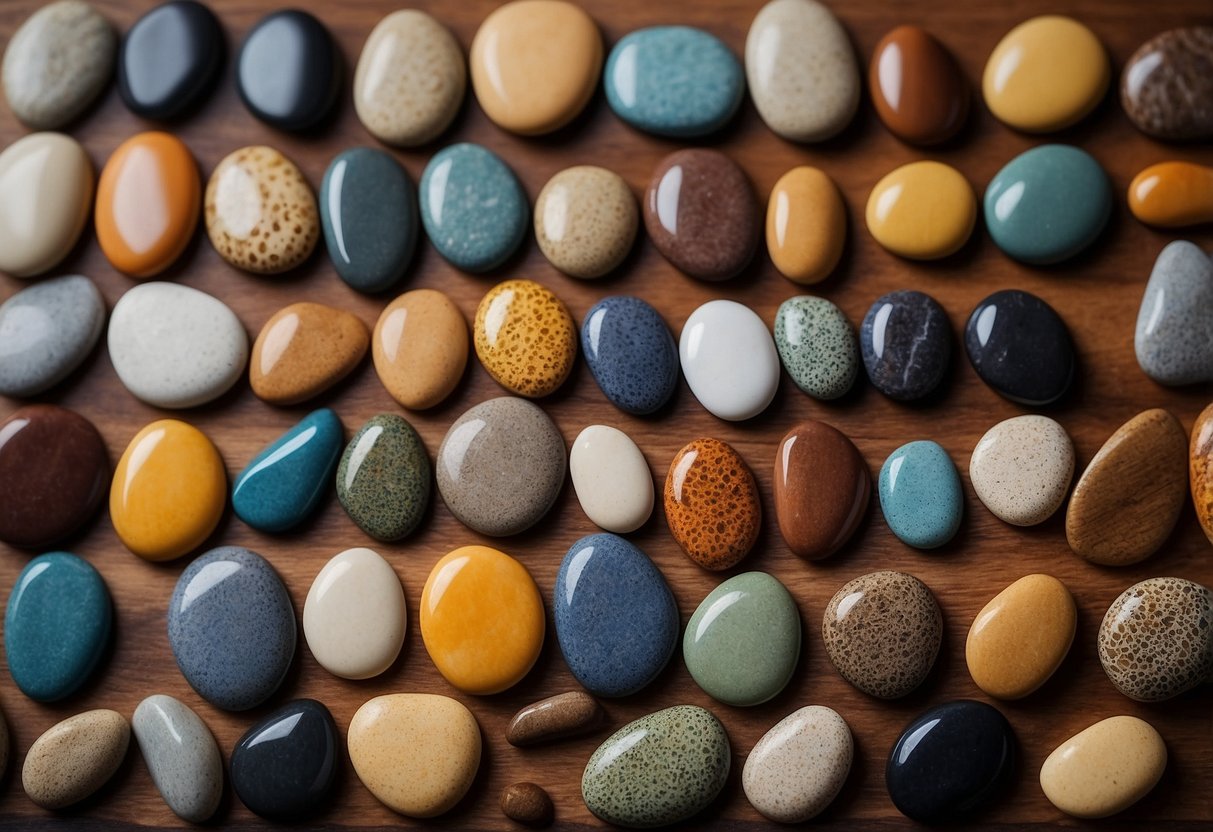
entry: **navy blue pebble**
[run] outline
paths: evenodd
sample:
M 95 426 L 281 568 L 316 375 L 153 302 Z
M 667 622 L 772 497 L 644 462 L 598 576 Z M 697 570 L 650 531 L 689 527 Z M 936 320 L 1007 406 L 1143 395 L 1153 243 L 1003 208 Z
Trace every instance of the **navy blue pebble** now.
M 310 819 L 325 808 L 332 792 L 338 770 L 340 740 L 335 722 L 326 706 L 316 700 L 302 699 L 288 703 L 251 727 L 241 738 L 232 752 L 230 769 L 233 788 L 240 799 L 252 812 L 264 818 L 281 821 L 301 821 Z
M 640 298 L 629 296 L 615 296 L 602 299 L 587 312 L 581 328 L 581 345 L 591 372 L 606 398 L 619 409 L 637 415 L 649 414 L 663 406 L 673 394 L 679 379 L 679 362 L 677 345 L 663 318 L 653 307 Z

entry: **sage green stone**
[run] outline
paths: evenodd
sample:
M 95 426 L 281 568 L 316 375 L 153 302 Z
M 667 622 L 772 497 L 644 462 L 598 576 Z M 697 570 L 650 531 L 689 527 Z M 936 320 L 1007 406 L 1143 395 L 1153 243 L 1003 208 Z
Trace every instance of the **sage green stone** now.
M 396 414 L 379 414 L 366 422 L 347 445 L 337 469 L 336 490 L 340 503 L 353 521 L 366 533 L 377 540 L 388 542 L 398 540 L 408 535 L 417 527 L 429 504 L 432 487 L 431 465 L 420 437 L 409 422 Z
M 802 391 L 818 400 L 832 400 L 845 395 L 851 388 L 859 370 L 860 355 L 854 328 L 844 314 L 835 304 L 823 298 L 805 295 L 789 298 L 780 305 L 775 319 L 774 338 L 781 361 L 788 374 Z

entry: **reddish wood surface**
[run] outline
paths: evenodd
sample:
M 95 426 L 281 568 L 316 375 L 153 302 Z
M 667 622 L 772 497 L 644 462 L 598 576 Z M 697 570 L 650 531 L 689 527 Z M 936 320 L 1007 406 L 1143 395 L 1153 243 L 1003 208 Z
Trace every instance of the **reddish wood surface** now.
M 1119 695 L 1104 676 L 1095 652 L 1096 630 L 1109 603 L 1132 582 L 1162 574 L 1213 582 L 1213 557 L 1189 506 L 1163 550 L 1142 564 L 1122 569 L 1096 568 L 1068 550 L 1060 514 L 1036 529 L 1011 528 L 990 515 L 967 488 L 968 456 L 981 434 L 997 421 L 1024 412 L 982 384 L 964 358 L 959 348 L 942 395 L 917 407 L 891 403 L 862 379 L 843 401 L 822 405 L 801 394 L 786 376 L 772 408 L 748 424 L 726 424 L 705 413 L 683 384 L 671 405 L 651 419 L 625 416 L 607 403 L 581 360 L 568 384 L 544 402 L 568 442 L 590 423 L 617 424 L 639 443 L 660 485 L 678 447 L 706 434 L 732 443 L 758 477 L 767 517 L 758 546 L 739 568 L 769 570 L 789 586 L 801 608 L 806 636 L 800 666 L 787 690 L 767 705 L 744 710 L 713 703 L 691 680 L 680 657 L 643 693 L 607 704 L 611 727 L 670 704 L 697 703 L 721 717 L 733 743 L 734 769 L 721 799 L 687 827 L 754 827 L 762 822 L 740 791 L 740 769 L 752 745 L 778 718 L 807 703 L 829 704 L 850 722 L 856 739 L 856 764 L 842 795 L 817 822 L 838 828 L 907 826 L 883 788 L 884 759 L 902 727 L 925 707 L 959 697 L 985 699 L 966 673 L 962 645 L 973 616 L 997 592 L 1022 575 L 1043 570 L 1065 580 L 1079 603 L 1079 632 L 1065 665 L 1039 692 L 1020 702 L 996 703 L 1016 728 L 1023 755 L 1013 789 L 974 823 L 1014 827 L 1063 821 L 1041 793 L 1036 778 L 1044 757 L 1061 741 L 1099 718 L 1127 712 L 1151 720 L 1168 742 L 1171 764 L 1156 791 L 1109 826 L 1206 828 L 1213 818 L 1213 694 L 1209 686 L 1162 705 L 1140 705 Z M 748 101 L 733 124 L 711 142 L 743 164 L 763 201 L 777 178 L 794 164 L 817 164 L 836 178 L 849 204 L 850 238 L 839 273 L 813 291 L 835 300 L 856 325 L 881 293 L 912 286 L 941 300 L 958 335 L 976 302 L 998 288 L 1021 287 L 1047 299 L 1068 322 L 1080 353 L 1081 373 L 1065 403 L 1049 411 L 1071 431 L 1082 468 L 1117 426 L 1146 407 L 1167 406 L 1188 428 L 1211 394 L 1207 386 L 1173 391 L 1155 385 L 1138 369 L 1131 344 L 1139 301 L 1154 258 L 1167 241 L 1182 236 L 1213 247 L 1209 226 L 1179 234 L 1145 229 L 1124 208 L 1124 188 L 1139 169 L 1167 158 L 1213 163 L 1210 146 L 1167 146 L 1138 134 L 1110 94 L 1090 119 L 1054 137 L 1022 136 L 997 123 L 979 103 L 960 138 L 928 154 L 898 142 L 880 125 L 866 99 L 850 129 L 822 146 L 796 146 L 771 134 Z M 302 645 L 287 682 L 267 706 L 243 715 L 219 712 L 193 693 L 173 663 L 164 626 L 168 598 L 188 558 L 164 565 L 146 563 L 123 549 L 104 513 L 64 547 L 89 559 L 105 576 L 118 607 L 114 647 L 83 692 L 54 706 L 33 703 L 0 671 L 0 703 L 14 736 L 10 772 L 0 783 L 0 826 L 25 826 L 53 818 L 25 799 L 16 773 L 29 746 L 49 725 L 84 709 L 108 706 L 129 715 L 142 697 L 163 691 L 182 698 L 206 719 L 226 755 L 252 721 L 291 697 L 314 697 L 329 705 L 343 731 L 362 702 L 382 692 L 435 692 L 455 696 L 473 709 L 484 731 L 485 763 L 469 795 L 451 814 L 423 825 L 486 829 L 510 828 L 496 806 L 501 788 L 522 778 L 539 782 L 553 794 L 560 825 L 601 827 L 580 801 L 579 778 L 589 754 L 606 734 L 545 748 L 517 750 L 504 743 L 504 726 L 519 706 L 574 686 L 550 630 L 540 661 L 523 683 L 501 695 L 479 698 L 457 693 L 436 673 L 420 640 L 415 611 L 427 573 L 442 553 L 480 538 L 457 522 L 438 499 L 419 534 L 397 545 L 375 544 L 356 529 L 332 496 L 312 523 L 289 537 L 262 536 L 228 515 L 207 545 L 243 544 L 268 556 L 289 586 L 298 614 L 312 578 L 331 555 L 350 546 L 371 545 L 387 557 L 404 582 L 410 609 L 410 633 L 399 661 L 379 679 L 351 683 L 326 674 Z M 941 263 L 912 264 L 882 251 L 866 232 L 861 215 L 869 189 L 890 169 L 918 158 L 939 158 L 961 169 L 979 193 L 1002 165 L 1023 149 L 1051 140 L 1079 144 L 1107 166 L 1118 200 L 1107 230 L 1091 251 L 1048 270 L 1025 267 L 1006 258 L 980 229 L 961 252 Z M 932 437 L 948 449 L 966 481 L 966 517 L 956 540 L 939 552 L 919 553 L 895 540 L 875 503 L 855 540 L 826 562 L 807 564 L 789 553 L 774 524 L 771 470 L 776 444 L 788 427 L 805 417 L 829 421 L 853 437 L 874 475 L 888 453 L 907 440 Z M 901 702 L 881 702 L 857 692 L 834 672 L 821 646 L 820 621 L 827 600 L 846 580 L 881 567 L 911 571 L 933 588 L 945 615 L 946 636 L 936 668 L 922 688 Z M 141 404 L 124 391 L 101 346 L 73 377 L 42 398 L 77 410 L 98 424 L 115 461 L 140 426 L 167 415 L 183 416 L 213 437 L 233 477 L 258 450 L 316 405 L 334 407 L 350 433 L 376 412 L 398 410 L 366 361 L 349 380 L 307 406 L 278 410 L 253 397 L 245 381 L 213 405 L 172 415 Z M 456 272 L 424 243 L 402 289 L 431 285 L 449 293 L 470 321 L 480 296 L 500 278 L 530 276 L 553 288 L 579 321 L 594 300 L 608 293 L 634 293 L 654 303 L 677 333 L 694 307 L 713 297 L 741 299 L 771 323 L 779 302 L 803 291 L 777 274 L 763 252 L 738 279 L 710 286 L 677 274 L 643 238 L 618 274 L 601 282 L 577 282 L 551 269 L 532 241 L 498 273 L 480 278 Z M 347 146 L 374 143 L 353 114 L 348 82 L 363 42 L 376 21 L 399 4 L 377 0 L 301 1 L 331 27 L 345 54 L 348 76 L 333 123 L 308 137 L 280 134 L 254 120 L 238 102 L 229 65 L 219 90 L 202 110 L 173 128 L 193 150 L 205 175 L 235 147 L 264 142 L 287 152 L 317 187 L 329 160 Z M 594 162 L 619 171 L 639 195 L 659 159 L 680 145 L 636 133 L 614 118 L 599 92 L 581 118 L 551 137 L 524 140 L 490 124 L 471 97 L 442 143 L 468 139 L 489 145 L 514 166 L 532 200 L 550 175 L 572 164 Z M 878 38 L 901 22 L 923 24 L 953 50 L 975 86 L 990 50 L 1008 28 L 1034 14 L 1062 9 L 1048 0 L 947 2 L 834 2 L 864 64 Z M 388 298 L 361 297 L 340 282 L 322 250 L 296 272 L 267 279 L 237 272 L 221 262 L 202 232 L 168 276 L 224 299 L 254 336 L 274 311 L 303 297 L 351 310 L 372 326 Z M 1071 0 L 1063 5 L 1104 39 L 1118 72 L 1139 43 L 1163 29 L 1213 19 L 1206 1 Z M 677 22 L 701 25 L 722 37 L 740 56 L 758 0 L 662 4 L 612 0 L 588 4 L 608 43 L 641 26 Z M 180 825 L 155 791 L 141 758 L 135 751 L 104 793 L 64 817 L 86 824 Z M 531 533 L 490 543 L 520 558 L 549 597 L 560 560 L 572 541 L 594 530 L 567 486 L 549 517 Z M 659 508 L 633 539 L 654 558 L 673 586 L 684 621 L 723 576 L 700 571 L 676 548 Z M 72 129 L 99 168 L 120 141 L 150 126 L 128 112 L 114 90 Z M 502 392 L 474 360 L 456 393 L 435 411 L 408 415 L 434 454 L 448 425 L 467 407 Z M 356 826 L 413 825 L 377 803 L 346 763 L 334 807 L 318 823 Z M 111 306 L 132 283 L 106 263 L 90 231 L 57 273 L 82 272 L 97 280 Z M 467 45 L 494 2 L 424 2 Z M 273 3 L 212 0 L 234 52 L 246 31 Z M 3 42 L 39 3 L 34 0 L 7 0 L 0 9 Z M 123 31 L 151 2 L 102 1 L 98 6 Z M 29 553 L 0 551 L 0 589 L 6 596 Z M 217 823 L 258 824 L 229 791 Z M 0 107 L 0 143 L 6 146 L 26 131 Z M 436 147 L 397 155 L 415 178 Z M 27 284 L 0 276 L 0 299 Z M 21 404 L 0 399 L 0 417 Z

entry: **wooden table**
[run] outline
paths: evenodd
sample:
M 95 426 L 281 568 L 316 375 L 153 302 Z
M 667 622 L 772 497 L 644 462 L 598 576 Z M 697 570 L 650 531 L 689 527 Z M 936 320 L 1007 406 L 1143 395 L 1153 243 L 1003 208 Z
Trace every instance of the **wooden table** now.
M 1210 227 L 1174 234 L 1146 229 L 1129 215 L 1122 196 L 1132 176 L 1151 162 L 1181 158 L 1213 165 L 1213 147 L 1160 145 L 1135 131 L 1111 93 L 1091 118 L 1056 136 L 1030 138 L 1002 126 L 978 103 L 960 139 L 930 154 L 902 144 L 882 127 L 867 100 L 844 135 L 819 146 L 790 145 L 766 129 L 748 100 L 731 126 L 710 142 L 743 164 L 763 202 L 779 175 L 797 164 L 816 164 L 836 179 L 847 199 L 851 236 L 837 275 L 812 290 L 835 301 L 856 325 L 877 296 L 902 287 L 927 291 L 946 307 L 958 341 L 943 395 L 922 406 L 895 404 L 862 380 L 839 403 L 821 404 L 803 395 L 786 376 L 769 411 L 742 425 L 709 416 L 682 384 L 672 405 L 655 418 L 628 417 L 607 403 L 581 360 L 564 388 L 543 402 L 569 443 L 585 425 L 601 422 L 621 427 L 639 443 L 660 486 L 676 449 L 697 436 L 712 435 L 736 446 L 758 477 L 767 519 L 755 551 L 735 570 L 762 569 L 777 575 L 797 598 L 805 628 L 801 662 L 787 690 L 764 706 L 741 710 L 715 703 L 692 682 L 679 655 L 643 693 L 606 704 L 612 726 L 678 702 L 707 706 L 723 720 L 733 744 L 733 770 L 721 798 L 687 827 L 748 828 L 763 823 L 739 788 L 742 763 L 754 743 L 779 718 L 808 703 L 831 705 L 850 722 L 856 741 L 855 767 L 840 797 L 816 823 L 847 829 L 908 827 L 887 796 L 882 774 L 889 749 L 906 723 L 925 708 L 955 698 L 987 699 L 970 680 L 963 658 L 964 637 L 978 609 L 1010 582 L 1033 571 L 1054 574 L 1071 588 L 1079 605 L 1079 632 L 1062 669 L 1025 701 L 996 704 L 1014 725 L 1023 753 L 1013 789 L 973 822 L 1015 828 L 1064 820 L 1038 789 L 1039 765 L 1058 743 L 1104 716 L 1134 713 L 1157 726 L 1170 748 L 1168 772 L 1152 794 L 1107 826 L 1196 829 L 1213 823 L 1213 687 L 1156 706 L 1132 702 L 1111 687 L 1095 654 L 1096 633 L 1104 612 L 1121 590 L 1146 577 L 1171 574 L 1213 584 L 1213 556 L 1189 506 L 1163 550 L 1140 565 L 1118 569 L 1092 567 L 1069 551 L 1061 513 L 1037 528 L 1015 529 L 994 518 L 966 487 L 966 517 L 955 540 L 939 552 L 919 552 L 900 543 L 885 525 L 876 500 L 854 541 L 826 562 L 804 563 L 788 551 L 773 522 L 772 471 L 776 442 L 791 425 L 806 418 L 826 420 L 854 439 L 874 475 L 890 451 L 910 439 L 932 438 L 948 449 L 966 481 L 970 451 L 989 426 L 1026 410 L 1001 398 L 979 380 L 963 355 L 958 335 L 975 303 L 995 290 L 1016 286 L 1042 296 L 1067 320 L 1077 345 L 1081 370 L 1072 393 L 1049 412 L 1072 433 L 1081 469 L 1117 426 L 1147 407 L 1168 407 L 1188 428 L 1211 396 L 1207 386 L 1175 390 L 1153 384 L 1135 364 L 1132 335 L 1143 288 L 1158 251 L 1179 236 L 1213 247 Z M 363 683 L 339 680 L 320 668 L 303 645 L 286 682 L 268 704 L 250 713 L 225 714 L 198 698 L 174 665 L 166 635 L 165 608 L 187 559 L 152 565 L 124 550 L 104 513 L 64 547 L 85 557 L 105 575 L 117 608 L 114 647 L 81 693 L 53 706 L 31 702 L 0 672 L 0 702 L 14 737 L 9 774 L 0 783 L 0 827 L 43 826 L 52 819 L 23 796 L 18 772 L 28 746 L 53 723 L 88 708 L 109 707 L 128 715 L 147 694 L 170 693 L 198 710 L 227 754 L 252 722 L 289 699 L 309 696 L 328 704 L 343 732 L 361 703 L 384 692 L 433 692 L 454 696 L 474 710 L 484 733 L 485 759 L 472 791 L 454 811 L 430 824 L 464 828 L 511 828 L 496 806 L 502 787 L 530 779 L 550 790 L 561 827 L 601 827 L 580 801 L 579 778 L 588 756 L 607 733 L 544 748 L 517 750 L 503 740 L 506 723 L 519 706 L 575 686 L 550 628 L 540 661 L 522 683 L 500 696 L 470 697 L 451 688 L 434 669 L 419 638 L 417 607 L 426 575 L 439 556 L 460 545 L 484 541 L 520 558 L 549 598 L 560 560 L 573 541 L 594 530 L 567 486 L 548 518 L 530 533 L 506 540 L 484 540 L 457 522 L 438 499 L 419 533 L 399 544 L 376 544 L 357 529 L 330 494 L 316 520 L 296 535 L 266 537 L 227 514 L 206 547 L 237 543 L 264 554 L 284 576 L 299 614 L 312 578 L 331 555 L 351 546 L 370 545 L 390 560 L 405 585 L 410 617 L 406 648 L 388 673 Z M 940 263 L 913 264 L 886 253 L 868 236 L 861 216 L 869 190 L 883 174 L 913 159 L 938 158 L 962 170 L 979 193 L 1005 161 L 1044 140 L 1074 143 L 1093 153 L 1113 179 L 1118 201 L 1107 230 L 1089 252 L 1062 266 L 1039 270 L 1014 263 L 980 229 L 962 251 Z M 883 567 L 909 571 L 931 586 L 944 612 L 946 638 L 934 671 L 921 689 L 899 702 L 876 701 L 843 682 L 825 656 L 819 628 L 826 601 L 846 580 Z M 233 478 L 261 448 L 316 406 L 332 406 L 351 433 L 378 411 L 399 412 L 366 360 L 350 379 L 308 405 L 280 410 L 256 399 L 245 382 L 211 405 L 176 415 L 140 404 L 120 385 L 102 346 L 71 379 L 41 398 L 79 411 L 99 426 L 115 462 L 135 432 L 153 419 L 179 415 L 213 437 Z M 599 296 L 632 293 L 653 302 L 677 333 L 693 309 L 710 298 L 729 297 L 751 305 L 770 325 L 780 301 L 804 291 L 778 275 L 763 252 L 742 276 L 722 284 L 699 283 L 674 271 L 644 238 L 616 276 L 585 283 L 558 274 L 530 240 L 505 268 L 481 278 L 458 273 L 424 243 L 400 291 L 429 285 L 449 293 L 470 321 L 480 297 L 501 278 L 526 276 L 552 287 L 579 320 Z M 205 175 L 232 149 L 259 142 L 279 147 L 317 187 L 329 160 L 343 148 L 376 144 L 356 119 L 349 95 L 353 66 L 373 24 L 400 4 L 380 0 L 297 0 L 332 28 L 346 58 L 347 79 L 333 123 L 308 137 L 279 133 L 254 120 L 236 98 L 230 60 L 221 87 L 202 110 L 174 128 L 195 154 Z M 638 134 L 613 116 L 599 92 L 580 119 L 552 136 L 531 140 L 508 135 L 489 122 L 471 97 L 442 143 L 470 140 L 492 147 L 515 168 L 532 201 L 551 174 L 576 163 L 598 163 L 621 173 L 639 196 L 658 160 L 681 145 Z M 323 250 L 287 276 L 257 277 L 227 267 L 200 231 L 180 263 L 166 276 L 218 296 L 233 308 L 252 337 L 275 310 L 304 298 L 351 310 L 372 327 L 389 298 L 359 296 L 338 279 Z M 975 86 L 991 48 L 1008 29 L 1029 16 L 1062 8 L 1050 0 L 919 2 L 834 2 L 865 66 L 877 39 L 898 23 L 922 24 L 952 49 Z M 1139 43 L 1166 28 L 1211 20 L 1207 0 L 1072 0 L 1065 6 L 1104 39 L 1118 73 Z M 675 22 L 704 26 L 740 54 L 759 0 L 664 4 L 614 0 L 587 3 L 609 45 L 636 27 Z M 134 749 L 104 792 L 64 816 L 86 825 L 181 825 L 159 797 Z M 656 561 L 673 587 L 684 622 L 723 576 L 702 571 L 680 553 L 659 510 L 632 539 Z M 128 113 L 112 86 L 102 103 L 71 128 L 99 169 L 121 140 L 153 126 Z M 436 410 L 408 415 L 433 455 L 449 425 L 464 409 L 503 392 L 474 360 L 456 394 Z M 334 805 L 317 823 L 357 826 L 412 824 L 378 804 L 345 761 Z M 110 306 L 134 283 L 108 266 L 90 230 L 56 273 L 82 272 L 98 282 Z M 255 21 L 277 4 L 241 0 L 209 0 L 224 25 L 232 54 Z M 422 2 L 467 45 L 494 2 Z M 102 11 L 124 32 L 152 0 L 97 0 Z M 4 41 L 40 2 L 9 0 L 0 9 L 0 36 Z M 29 553 L 0 551 L 0 589 L 6 596 Z M 216 821 L 234 826 L 258 823 L 229 790 Z M 415 179 L 437 147 L 397 155 Z M 26 131 L 0 107 L 0 142 L 7 146 Z M 28 284 L 0 276 L 0 299 Z M 22 403 L 0 399 L 0 418 Z

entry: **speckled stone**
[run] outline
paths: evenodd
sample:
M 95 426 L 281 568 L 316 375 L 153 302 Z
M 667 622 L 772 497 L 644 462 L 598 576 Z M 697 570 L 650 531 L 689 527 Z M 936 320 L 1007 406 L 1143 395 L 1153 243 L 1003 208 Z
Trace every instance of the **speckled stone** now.
M 534 212 L 535 237 L 543 254 L 554 267 L 571 276 L 586 279 L 602 277 L 616 268 L 631 250 L 639 225 L 639 211 L 636 200 L 625 180 L 616 173 L 601 167 L 582 165 L 565 169 L 557 173 L 545 184 L 536 201 Z
M 731 747 L 723 726 L 711 712 L 697 706 L 679 705 L 650 714 L 625 725 L 600 745 L 588 762 L 582 777 L 582 795 L 587 807 L 599 818 L 614 825 L 635 828 L 647 828 L 672 824 L 692 817 L 712 803 L 725 785 L 731 765 Z
M 1064 427 L 1054 420 L 1041 415 L 1029 414 L 1002 421 L 988 430 L 979 441 L 970 458 L 969 471 L 971 485 L 981 502 L 998 518 L 1013 525 L 1026 526 L 1039 524 L 1054 514 L 1064 501 L 1072 479 L 1075 463 L 1074 445 Z
M 311 699 L 299 699 L 283 705 L 249 728 L 238 741 L 231 754 L 230 775 L 234 791 L 247 808 L 261 817 L 277 821 L 303 821 L 315 818 L 328 804 L 336 782 L 341 756 L 341 738 L 333 718 L 326 705 Z
M 780 305 L 775 318 L 774 339 L 783 367 L 801 390 L 818 400 L 833 400 L 846 394 L 851 388 L 858 373 L 860 359 L 855 330 L 843 312 L 831 302 L 823 298 L 805 295 L 789 298 Z
M 131 721 L 135 739 L 155 786 L 169 808 L 181 819 L 193 823 L 203 823 L 215 814 L 223 794 L 223 760 L 215 740 L 205 723 L 191 708 L 172 696 L 157 694 L 146 698 L 136 707 Z
M 677 345 L 661 314 L 641 298 L 630 296 L 612 296 L 601 299 L 585 314 L 580 334 L 582 352 L 594 378 L 606 398 L 619 409 L 635 415 L 647 415 L 661 408 L 670 398 L 677 387 L 680 373 Z
M 807 560 L 818 560 L 831 556 L 850 540 L 866 516 L 871 493 L 871 479 L 866 462 L 858 449 L 846 435 L 829 424 L 812 419 L 795 425 L 782 437 L 775 451 L 773 468 L 775 511 L 781 535 L 794 554 Z
M 900 446 L 885 460 L 880 472 L 878 486 L 881 508 L 890 529 L 902 542 L 919 549 L 933 549 L 948 543 L 956 534 L 964 513 L 964 498 L 963 487 L 955 466 L 947 453 L 938 443 L 928 440 L 918 440 Z
M 175 120 L 198 108 L 210 93 L 223 70 L 226 49 L 222 25 L 209 7 L 193 0 L 172 0 L 156 5 L 139 17 L 123 37 L 117 68 L 117 86 L 124 103 L 135 114 L 147 119 Z
M 860 332 L 860 348 L 866 372 L 873 385 L 885 395 L 900 401 L 912 401 L 928 395 L 937 389 L 947 371 L 952 349 L 952 336 L 946 312 L 931 296 L 912 290 L 900 290 L 882 296 L 871 307 L 863 320 Z
M 1140 130 L 1154 137 L 1169 140 L 1208 140 L 1213 138 L 1213 25 L 1178 27 L 1158 34 L 1140 46 L 1125 64 L 1121 80 L 1120 99 L 1126 115 Z
M 130 727 L 125 717 L 112 710 L 98 709 L 84 712 L 57 723 L 36 739 L 27 752 L 21 774 L 22 788 L 29 799 L 44 809 L 57 810 L 76 804 L 100 790 L 115 774 L 125 758 L 130 738 Z
M 701 438 L 693 441 L 678 451 L 670 465 L 664 489 L 664 509 L 671 534 L 691 560 L 706 569 L 717 571 L 730 568 L 745 558 L 756 541 L 760 530 L 762 513 L 758 490 L 751 471 L 740 455 L 728 444 L 712 438 Z
M 1189 482 L 1192 501 L 1198 521 L 1206 536 L 1213 544 L 1213 404 L 1209 404 L 1197 417 L 1192 428 L 1189 446 Z
M 235 61 L 237 88 L 242 102 L 255 117 L 279 130 L 302 131 L 318 126 L 332 111 L 340 93 L 342 78 L 342 59 L 340 51 L 329 30 L 313 15 L 299 9 L 286 9 L 273 12 L 261 18 L 246 35 Z
M 867 694 L 883 699 L 894 699 L 910 693 L 924 681 L 933 666 L 941 644 L 943 624 L 940 609 L 929 588 L 917 578 L 901 572 L 878 571 L 854 579 L 845 584 L 828 603 L 823 617 L 822 636 L 828 656 L 839 673 L 850 683 Z
M 1069 815 L 1081 818 L 1102 818 L 1121 812 L 1147 795 L 1161 778 L 1166 768 L 1168 755 L 1165 743 L 1155 728 L 1138 717 L 1123 715 L 1100 720 L 1067 740 L 1050 753 L 1041 768 L 1039 779 L 1042 792 L 1054 806 Z
M 258 554 L 237 546 L 220 546 L 198 557 L 181 573 L 168 608 L 168 634 L 174 657 L 184 677 L 199 695 L 217 708 L 232 711 L 248 710 L 267 700 L 280 686 L 292 662 L 296 643 L 296 624 L 289 593 L 274 568 Z
M 1099 657 L 1105 673 L 1120 692 L 1132 699 L 1144 702 L 1159 702 L 1178 696 L 1210 679 L 1213 669 L 1213 591 L 1193 581 L 1174 577 L 1156 577 L 1134 584 L 1115 599 L 1104 616 L 1097 639 Z
M 581 735 L 594 730 L 604 721 L 605 713 L 595 698 L 581 689 L 552 696 L 526 706 L 513 716 L 507 728 L 506 739 L 512 746 L 521 747 L 544 744 Z
M 561 490 L 566 470 L 566 454 L 563 438 L 549 416 L 537 406 L 523 399 L 501 396 L 470 408 L 451 425 L 439 449 L 436 466 L 438 488 L 448 509 L 469 528 L 489 536 L 506 536 L 519 533 L 534 525 L 548 512 Z
M 742 784 L 746 797 L 754 808 L 770 820 L 785 823 L 802 823 L 820 814 L 835 798 L 847 780 L 854 755 L 853 739 L 847 722 L 835 711 L 825 706 L 813 705 L 800 708 L 781 720 L 765 733 L 747 756 L 742 775 Z
M 528 826 L 540 827 L 550 825 L 554 818 L 555 810 L 551 798 L 542 787 L 532 782 L 524 782 L 512 783 L 502 791 L 500 802 L 501 811 L 509 819 Z
M 104 330 L 106 311 L 105 302 L 95 285 L 89 278 L 79 275 L 70 275 L 40 282 L 15 293 L 0 306 L 0 354 L 5 358 L 0 364 L 0 395 L 15 397 L 31 397 L 51 388 L 69 376 L 90 354 Z
M 338 498 L 348 515 L 362 530 L 375 539 L 387 542 L 403 539 L 415 529 L 426 512 L 431 497 L 432 481 L 431 465 L 421 438 L 411 424 L 399 415 L 386 413 L 374 416 L 362 426 L 346 446 L 337 469 L 336 488 Z
M 1174 386 L 1213 381 L 1213 259 L 1193 242 L 1177 240 L 1168 244 L 1157 257 L 1143 296 L 1137 319 L 1134 342 L 1136 357 L 1142 371 L 1159 384 Z M 3 325 L 0 317 L 0 333 Z
M 552 394 L 570 375 L 578 347 L 576 327 L 564 303 L 548 288 L 531 280 L 513 279 L 498 284 L 487 292 L 478 306 L 473 328 L 473 340 L 476 353 L 486 371 L 500 384 L 512 393 L 533 399 Z
M 1069 332 L 1064 322 L 1048 303 L 1036 296 L 1020 290 L 1009 289 L 996 292 L 981 301 L 970 315 L 965 331 L 965 346 L 970 362 L 980 378 L 999 394 L 1017 403 L 1032 406 L 1043 406 L 1058 401 L 1068 390 L 1076 371 L 1076 356 Z
M 352 313 L 322 304 L 304 301 L 293 303 L 275 312 L 262 327 L 253 345 L 249 363 L 249 382 L 254 394 L 267 403 L 282 406 L 298 404 L 318 396 L 345 378 L 360 364 L 370 345 L 370 335 L 365 324 Z
M 432 289 L 416 289 L 400 295 L 384 308 L 375 326 L 372 338 L 372 355 L 376 372 L 385 389 L 400 404 L 411 411 L 434 407 L 452 394 L 464 374 L 469 351 L 467 325 L 459 308 L 442 292 Z

